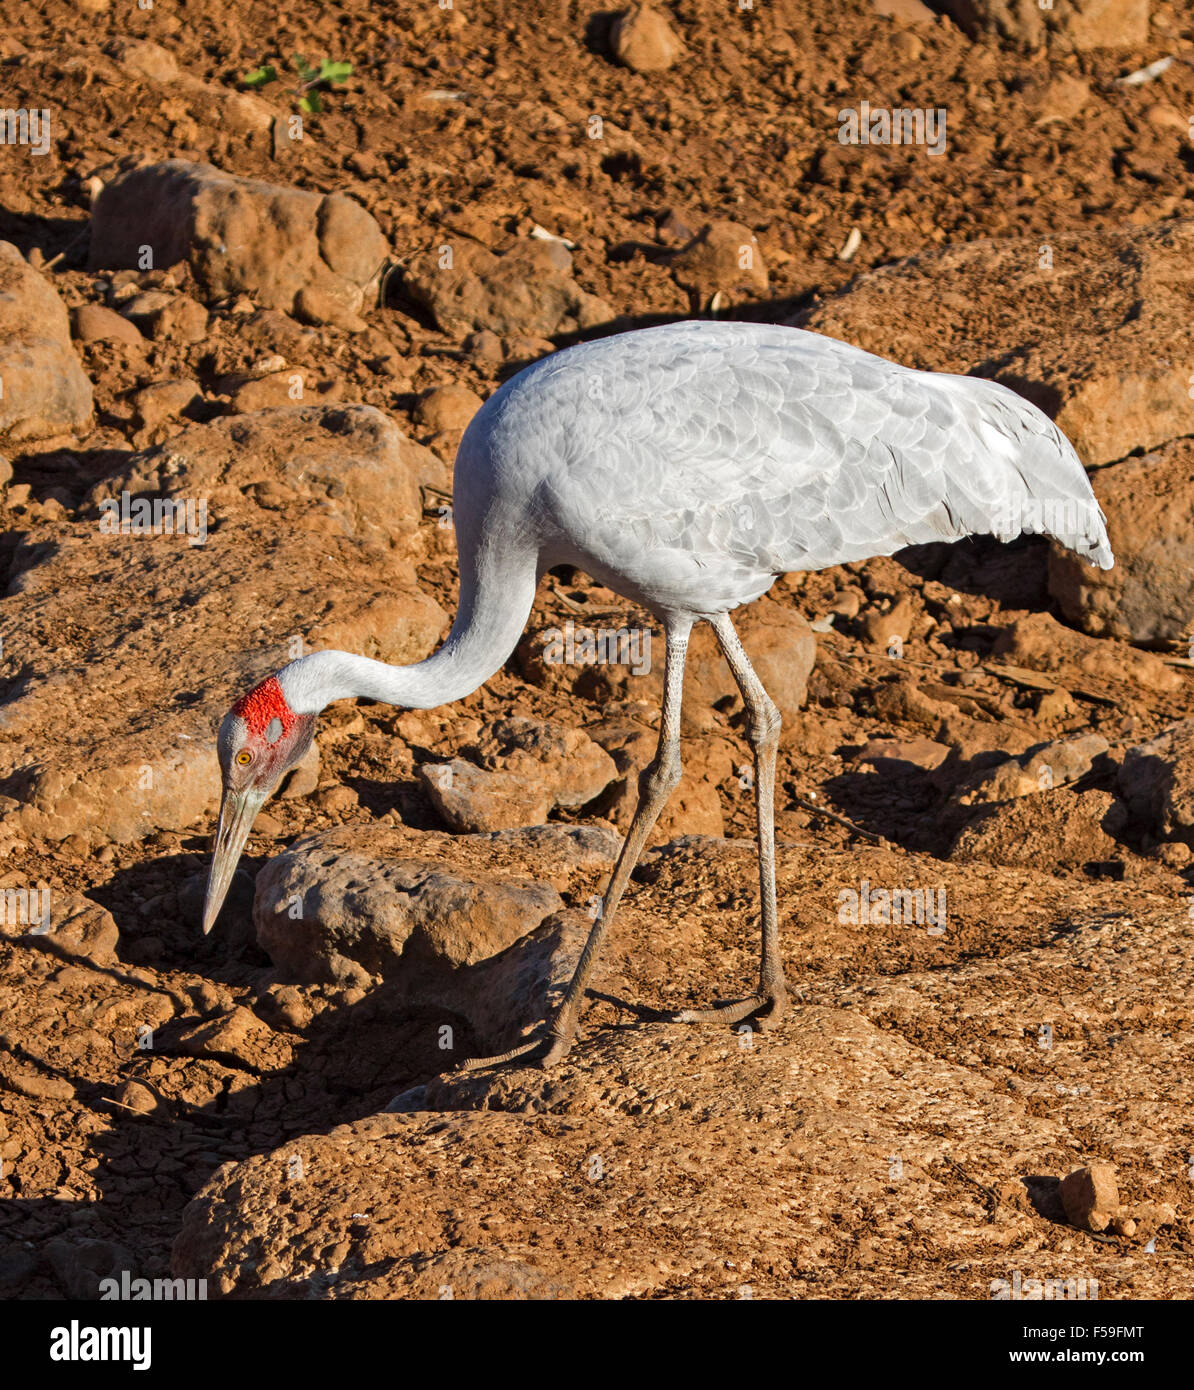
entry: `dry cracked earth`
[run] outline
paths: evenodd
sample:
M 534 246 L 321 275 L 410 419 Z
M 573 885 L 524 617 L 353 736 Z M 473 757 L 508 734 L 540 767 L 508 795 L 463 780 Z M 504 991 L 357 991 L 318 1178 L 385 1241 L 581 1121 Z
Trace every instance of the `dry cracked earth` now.
M 1099 1299 L 1186 1299 L 1194 1264 L 1194 77 L 1194 21 L 1177 0 L 1078 0 L 1043 11 L 1026 0 L 783 0 L 743 7 L 688 0 L 608 14 L 571 2 L 337 0 L 308 8 L 33 0 L 0 33 L 0 1289 L 4 1299 L 94 1298 L 107 1277 L 204 1279 L 212 1299 L 991 1299 L 1014 1278 L 1097 1281 Z M 783 950 L 794 1001 L 778 1029 L 681 1027 L 666 1013 L 742 993 L 757 966 L 753 798 L 741 701 L 707 631 L 695 635 L 684 712 L 684 775 L 617 916 L 574 1050 L 558 1067 L 454 1072 L 460 1058 L 516 1044 L 560 999 L 657 739 L 662 641 L 652 618 L 576 570 L 545 575 L 527 633 L 506 666 L 473 696 L 430 713 L 344 702 L 322 718 L 316 748 L 260 816 L 219 926 L 205 939 L 198 925 L 219 787 L 214 728 L 235 696 L 300 652 L 332 646 L 408 663 L 436 648 L 456 608 L 451 459 L 478 404 L 521 366 L 592 336 L 693 316 L 795 323 L 916 367 L 994 377 L 1040 405 L 1075 442 L 1107 517 L 1118 566 L 1099 573 L 1038 537 L 934 546 L 812 574 L 787 574 L 741 617 L 744 640 L 785 718 L 776 801 Z M 931 115 L 920 144 L 842 141 L 863 104 Z M 347 80 L 300 92 L 289 54 L 353 65 Z M 593 662 L 585 636 L 619 631 L 625 642 Z

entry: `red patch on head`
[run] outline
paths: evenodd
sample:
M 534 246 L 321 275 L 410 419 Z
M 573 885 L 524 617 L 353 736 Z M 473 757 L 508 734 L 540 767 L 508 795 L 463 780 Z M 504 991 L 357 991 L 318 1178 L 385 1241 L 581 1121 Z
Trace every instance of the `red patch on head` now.
M 233 706 L 233 713 L 243 719 L 251 734 L 262 738 L 271 721 L 276 718 L 281 721 L 283 735 L 288 734 L 297 718 L 287 703 L 277 678 L 270 677 L 252 690 Z

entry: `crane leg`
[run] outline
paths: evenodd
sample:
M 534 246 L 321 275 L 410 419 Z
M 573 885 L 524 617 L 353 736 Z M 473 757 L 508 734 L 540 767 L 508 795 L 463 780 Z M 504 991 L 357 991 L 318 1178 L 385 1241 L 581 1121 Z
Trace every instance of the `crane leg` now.
M 649 833 L 681 777 L 680 726 L 684 667 L 691 624 L 669 623 L 666 628 L 665 676 L 659 742 L 655 758 L 640 775 L 638 804 L 594 923 L 560 1009 L 550 1027 L 549 1044 L 541 1064 L 546 1067 L 556 1064 L 566 1053 L 575 1037 L 581 1006 L 605 936 Z M 537 1039 L 500 1056 L 469 1060 L 459 1069 L 470 1070 L 499 1064 L 539 1049 L 543 1042 Z
M 749 722 L 748 731 L 753 751 L 761 909 L 761 956 L 758 992 L 748 998 L 725 1006 L 699 1010 L 684 1010 L 676 1015 L 676 1022 L 736 1022 L 757 1013 L 762 1027 L 771 1027 L 781 1019 L 786 1009 L 787 989 L 780 955 L 775 874 L 774 793 L 777 753 L 781 723 L 779 712 L 755 672 L 727 613 L 710 620 L 728 665 L 742 693 Z

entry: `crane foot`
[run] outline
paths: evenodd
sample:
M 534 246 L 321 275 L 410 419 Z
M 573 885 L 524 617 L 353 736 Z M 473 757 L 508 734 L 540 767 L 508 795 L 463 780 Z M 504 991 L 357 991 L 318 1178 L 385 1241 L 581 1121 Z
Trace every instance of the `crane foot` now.
M 759 1028 L 765 1031 L 775 1026 L 786 1013 L 787 999 L 786 992 L 767 993 L 758 992 L 742 1000 L 706 1009 L 688 1009 L 677 1012 L 672 1021 L 682 1023 L 702 1023 L 713 1022 L 727 1024 L 736 1023 L 756 1015 Z

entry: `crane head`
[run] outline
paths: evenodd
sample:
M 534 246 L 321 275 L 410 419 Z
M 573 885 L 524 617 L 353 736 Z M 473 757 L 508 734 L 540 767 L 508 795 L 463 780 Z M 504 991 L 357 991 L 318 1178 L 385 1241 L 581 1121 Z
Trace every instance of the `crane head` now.
M 296 714 L 290 707 L 276 676 L 262 682 L 234 705 L 220 726 L 217 748 L 222 775 L 223 791 L 203 914 L 203 932 L 208 934 L 218 915 L 258 811 L 289 769 L 301 760 L 311 744 L 315 726 L 314 714 Z

